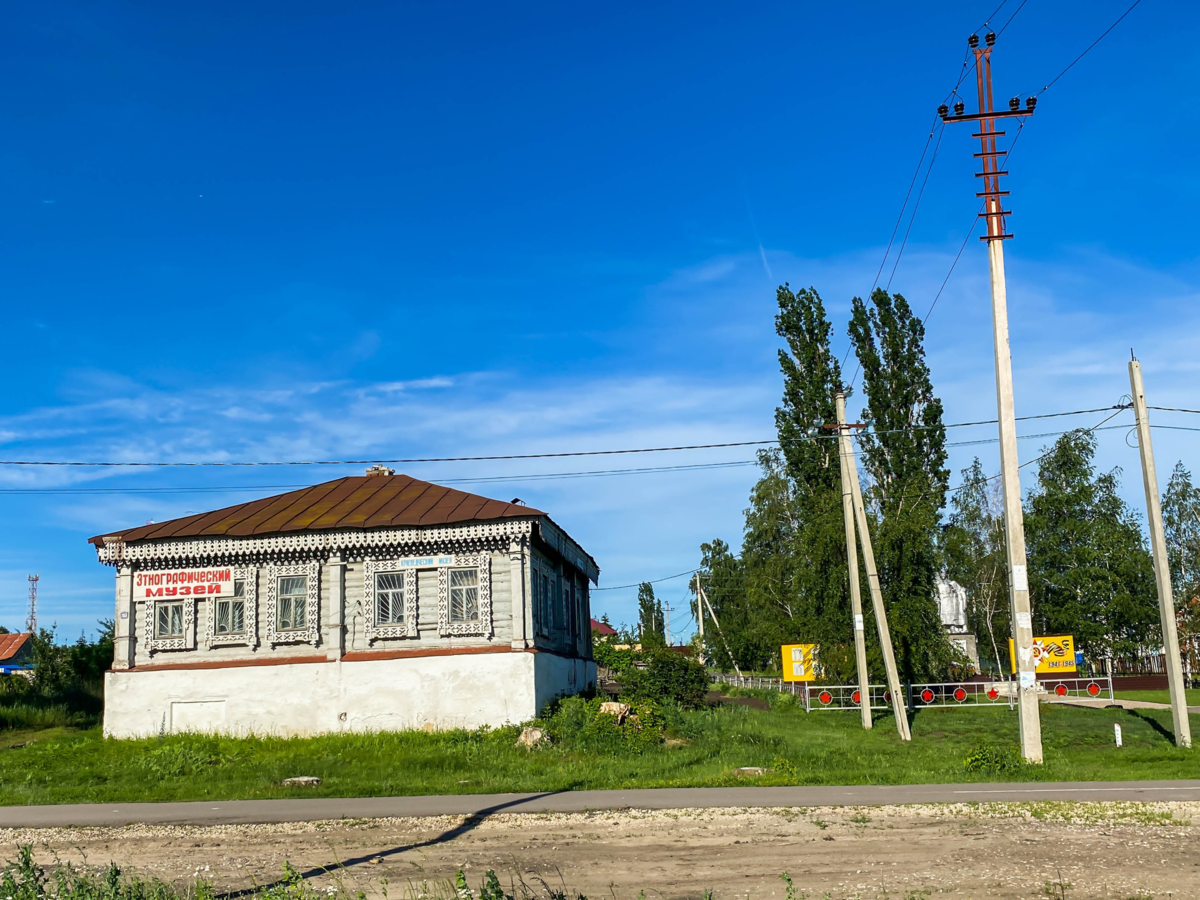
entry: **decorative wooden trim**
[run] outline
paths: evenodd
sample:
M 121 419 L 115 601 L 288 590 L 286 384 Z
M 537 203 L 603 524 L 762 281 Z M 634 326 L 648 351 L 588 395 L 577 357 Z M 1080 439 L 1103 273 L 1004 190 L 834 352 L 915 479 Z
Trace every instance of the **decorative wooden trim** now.
M 348 652 L 343 658 L 343 662 L 373 661 L 468 655 L 482 655 L 486 654 L 520 652 L 505 644 L 496 645 L 403 649 Z
M 418 638 L 418 584 L 417 569 L 403 569 L 397 560 L 380 560 L 369 558 L 364 561 L 363 607 L 366 637 L 369 643 L 386 638 Z M 398 573 L 404 575 L 404 623 L 376 624 L 375 576 L 381 573 Z
M 144 628 L 145 642 L 150 656 L 159 651 L 188 650 L 195 648 L 195 598 L 191 596 L 157 600 L 148 600 L 143 603 L 144 611 Z M 181 603 L 183 607 L 183 631 L 181 636 L 162 639 L 155 637 L 157 614 L 157 605 L 159 603 Z
M 490 576 L 491 560 L 490 554 L 484 553 L 475 556 L 456 556 L 454 567 L 438 567 L 438 632 L 440 636 L 468 636 L 491 637 L 493 632 Z M 465 623 L 451 623 L 449 619 L 450 569 L 476 568 L 478 572 L 478 591 L 479 617 L 477 621 Z
M 267 640 L 273 648 L 276 644 L 308 642 L 317 647 L 320 640 L 320 625 L 319 590 L 320 564 L 315 561 L 302 563 L 274 565 L 266 567 L 267 582 L 266 615 Z M 306 629 L 281 631 L 277 627 L 278 579 L 284 576 L 307 575 Z
M 204 645 L 207 650 L 219 646 L 247 646 L 253 649 L 259 646 L 258 630 L 257 589 L 258 569 L 253 567 L 234 568 L 234 579 L 244 581 L 246 586 L 244 601 L 244 632 L 239 635 L 218 635 L 215 631 L 216 604 L 221 597 L 207 598 L 207 616 Z
M 99 561 L 111 565 L 138 563 L 154 568 L 185 567 L 202 564 L 247 565 L 313 558 L 324 560 L 332 553 L 340 552 L 349 557 L 362 554 L 389 557 L 444 552 L 479 552 L 486 549 L 507 550 L 512 537 L 531 536 L 535 517 L 420 528 L 346 530 L 327 532 L 298 532 L 249 538 L 230 537 L 151 541 L 128 544 L 117 541 L 96 547 Z

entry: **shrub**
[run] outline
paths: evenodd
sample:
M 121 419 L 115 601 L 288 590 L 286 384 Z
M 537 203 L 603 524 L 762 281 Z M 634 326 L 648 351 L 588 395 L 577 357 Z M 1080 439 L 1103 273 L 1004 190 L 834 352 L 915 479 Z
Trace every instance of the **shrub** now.
M 621 695 L 626 701 L 649 700 L 661 701 L 672 700 L 687 709 L 695 709 L 702 706 L 710 684 L 706 669 L 696 661 L 667 650 L 654 650 L 643 653 L 644 668 L 632 668 L 622 674 L 621 681 L 622 688 Z
M 593 643 L 593 657 L 598 666 L 605 668 L 618 675 L 623 674 L 633 668 L 636 652 L 629 648 L 618 649 L 610 638 L 596 638 Z
M 968 771 L 995 774 L 1016 772 L 1022 769 L 1025 765 L 1024 761 L 1012 748 L 986 744 L 978 744 L 973 747 L 964 760 L 964 766 Z
M 638 701 L 630 704 L 630 712 L 622 723 L 615 715 L 599 713 L 604 699 L 599 697 L 589 699 L 577 696 L 563 699 L 548 711 L 543 721 L 543 726 L 552 743 L 565 749 L 614 755 L 631 751 L 638 752 L 663 741 L 665 721 L 661 708 L 653 701 Z

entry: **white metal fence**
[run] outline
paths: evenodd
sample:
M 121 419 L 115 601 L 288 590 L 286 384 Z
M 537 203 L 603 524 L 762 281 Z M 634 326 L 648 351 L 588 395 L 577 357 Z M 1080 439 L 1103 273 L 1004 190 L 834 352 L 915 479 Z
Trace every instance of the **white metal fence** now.
M 907 687 L 906 705 L 910 709 L 941 707 L 974 706 L 1013 707 L 1017 683 L 1011 679 L 979 682 L 960 682 L 912 684 Z M 737 687 L 778 691 L 802 697 L 807 711 L 857 709 L 860 705 L 860 694 L 857 685 L 816 685 L 809 683 L 785 682 L 778 678 L 710 673 L 711 681 Z M 1101 676 L 1088 678 L 1066 678 L 1038 682 L 1039 693 L 1045 693 L 1049 702 L 1065 702 L 1082 699 L 1106 699 L 1113 703 L 1114 697 L 1111 677 Z M 885 685 L 869 685 L 870 709 L 891 709 L 891 696 Z

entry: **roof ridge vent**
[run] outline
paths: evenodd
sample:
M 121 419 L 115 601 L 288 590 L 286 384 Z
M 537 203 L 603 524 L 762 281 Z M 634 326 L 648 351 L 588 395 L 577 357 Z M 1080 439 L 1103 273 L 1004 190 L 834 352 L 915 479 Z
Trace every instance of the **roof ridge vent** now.
M 395 470 L 381 464 L 375 464 L 366 469 L 365 474 L 368 477 L 391 476 L 395 476 Z

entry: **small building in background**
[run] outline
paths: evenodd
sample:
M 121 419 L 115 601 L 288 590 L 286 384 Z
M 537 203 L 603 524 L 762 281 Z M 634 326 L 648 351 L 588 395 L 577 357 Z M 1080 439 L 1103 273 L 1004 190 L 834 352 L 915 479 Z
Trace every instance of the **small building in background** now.
M 545 513 L 516 502 L 497 501 L 372 467 L 367 473 L 210 512 L 92 537 L 100 561 L 116 569 L 115 663 L 105 679 L 104 733 L 115 738 L 184 731 L 275 734 L 493 726 L 529 720 L 551 699 L 593 687 L 589 591 L 599 574 L 595 561 Z
M 15 674 L 28 676 L 32 674 L 33 662 L 33 635 L 29 633 L 0 634 L 0 675 L 8 675 Z
M 611 626 L 593 618 L 590 621 L 591 632 L 594 637 L 612 637 L 617 635 L 617 631 Z
M 961 585 L 954 581 L 939 579 L 937 583 L 939 613 L 949 641 L 969 659 L 978 673 L 980 667 L 976 636 L 970 632 L 967 616 L 967 592 Z

